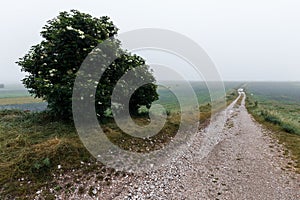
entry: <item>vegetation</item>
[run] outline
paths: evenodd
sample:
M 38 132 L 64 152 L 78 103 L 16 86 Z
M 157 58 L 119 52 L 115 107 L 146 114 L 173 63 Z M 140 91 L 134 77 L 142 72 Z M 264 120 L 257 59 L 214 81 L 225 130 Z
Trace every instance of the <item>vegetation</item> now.
M 114 87 L 119 79 L 129 70 L 142 66 L 142 69 L 135 73 L 133 79 L 142 79 L 149 83 L 137 89 L 130 100 L 130 109 L 134 114 L 142 106 L 149 108 L 152 102 L 158 99 L 154 77 L 143 59 L 137 55 L 133 55 L 120 48 L 121 44 L 118 40 L 114 39 L 118 30 L 108 17 L 94 18 L 87 14 L 72 9 L 71 13 L 65 12 L 61 12 L 59 16 L 49 21 L 43 28 L 41 35 L 43 39 L 41 43 L 31 47 L 30 51 L 16 63 L 21 66 L 23 71 L 30 73 L 23 81 L 24 84 L 35 97 L 42 98 L 48 102 L 48 107 L 52 114 L 59 118 L 72 119 L 72 98 L 73 86 L 76 75 L 82 63 L 87 56 L 95 54 L 97 45 L 110 38 L 109 48 L 110 52 L 103 52 L 101 59 L 116 57 L 106 70 L 104 66 L 100 66 L 91 65 L 90 68 L 98 67 L 93 70 L 100 70 L 104 71 L 102 78 L 92 83 L 88 82 L 91 78 L 92 74 L 87 74 L 87 84 L 93 88 L 97 87 L 95 98 L 96 98 L 96 108 L 98 116 L 103 116 L 104 112 L 111 107 L 110 97 Z M 128 95 L 126 92 L 131 89 L 128 84 L 124 83 L 126 88 L 120 98 L 118 103 L 122 105 L 122 99 Z M 104 63 L 106 61 L 100 60 Z
M 69 170 L 80 166 L 80 161 L 89 161 L 93 159 L 81 143 L 72 125 L 61 122 L 53 122 L 46 113 L 31 113 L 20 111 L 0 111 L 0 153 L 1 151 L 0 166 L 1 170 L 0 177 L 0 183 L 1 187 L 0 196 L 1 199 L 17 197 L 21 197 L 26 198 L 26 195 L 33 194 L 37 189 L 46 184 L 52 184 L 53 177 L 52 175 L 57 169 L 58 164 L 62 165 L 64 169 Z
M 299 93 L 300 89 L 300 85 L 297 83 L 249 83 L 247 87 L 248 88 L 248 92 L 246 104 L 249 111 L 255 118 L 258 121 L 266 126 L 274 132 L 274 137 L 287 148 L 290 153 L 292 157 L 295 161 L 298 172 L 300 172 L 300 104 L 298 100 Z
M 242 101 L 244 97 L 242 94 L 241 96 L 236 103 L 237 108 L 238 107 L 241 106 L 242 102 Z
M 21 89 L 4 89 L 0 91 L 0 98 L 11 98 L 22 97 L 26 97 L 30 96 L 30 95 L 27 90 Z
M 56 177 L 61 174 L 70 173 L 74 170 L 82 170 L 81 175 L 85 174 L 96 169 L 99 171 L 107 169 L 101 163 L 97 163 L 85 148 L 81 142 L 72 124 L 61 121 L 54 121 L 51 116 L 47 112 L 35 113 L 12 110 L 12 111 L 5 110 L 0 112 L 0 150 L 1 154 L 0 163 L 0 181 L 0 199 L 11 198 L 32 199 L 36 192 L 42 187 L 51 188 L 55 190 L 70 190 L 69 186 L 58 183 Z M 181 114 L 177 108 L 176 101 L 173 96 L 168 96 L 166 89 L 160 88 L 164 91 L 160 93 L 162 105 L 166 106 L 168 111 L 168 119 L 163 129 L 156 135 L 148 139 L 133 138 L 121 131 L 110 117 L 101 122 L 101 126 L 111 141 L 122 148 L 133 151 L 140 152 L 150 151 L 161 148 L 168 143 L 177 132 L 180 120 Z M 199 119 L 202 127 L 206 125 L 211 115 L 211 106 L 209 100 L 209 95 L 203 83 L 196 84 L 195 82 L 194 86 L 201 104 Z M 133 117 L 137 124 L 145 124 L 149 123 L 147 116 Z M 238 95 L 232 90 L 228 90 L 227 98 L 230 104 Z M 51 198 L 54 194 L 49 194 L 49 191 L 43 191 L 42 196 Z M 91 164 L 83 167 L 82 162 Z M 198 114 L 198 113 L 191 112 L 191 114 Z M 184 95 L 184 89 L 181 94 Z M 101 181 L 107 181 L 102 178 Z M 189 119 L 186 119 L 187 124 Z M 85 191 L 85 188 L 80 189 Z

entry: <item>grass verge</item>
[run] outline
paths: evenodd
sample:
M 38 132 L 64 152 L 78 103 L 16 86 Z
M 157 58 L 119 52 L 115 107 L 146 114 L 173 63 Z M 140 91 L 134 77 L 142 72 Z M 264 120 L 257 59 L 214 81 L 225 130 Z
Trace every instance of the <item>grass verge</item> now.
M 255 119 L 255 120 L 264 125 L 267 129 L 271 130 L 274 134 L 272 135 L 287 149 L 288 153 L 295 162 L 295 168 L 297 173 L 300 173 L 300 134 L 299 129 L 291 124 L 288 119 L 281 118 L 275 114 L 276 110 L 274 111 L 275 106 L 265 106 L 256 100 L 256 101 L 252 98 L 247 95 L 246 106 L 249 112 Z M 281 103 L 281 108 L 284 108 L 285 104 Z M 273 107 L 273 110 L 269 109 Z M 268 103 L 271 104 L 271 102 Z
M 242 105 L 242 101 L 244 97 L 244 96 L 242 93 L 241 95 L 237 102 L 236 101 L 236 106 L 239 107 Z

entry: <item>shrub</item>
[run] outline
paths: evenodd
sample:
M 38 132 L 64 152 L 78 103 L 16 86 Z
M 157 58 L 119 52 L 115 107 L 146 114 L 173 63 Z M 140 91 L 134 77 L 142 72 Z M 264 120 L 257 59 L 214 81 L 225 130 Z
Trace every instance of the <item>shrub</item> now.
M 23 80 L 23 83 L 35 97 L 42 98 L 48 102 L 48 108 L 54 116 L 68 119 L 72 118 L 72 92 L 76 74 L 87 55 L 100 43 L 109 38 L 113 39 L 115 47 L 112 50 L 115 55 L 120 55 L 110 66 L 104 73 L 98 85 L 95 98 L 96 102 L 101 102 L 101 104 L 96 104 L 97 115 L 103 116 L 104 112 L 112 105 L 110 99 L 114 86 L 124 73 L 139 66 L 143 66 L 142 74 L 138 74 L 139 77 L 144 77 L 150 84 L 145 85 L 137 89 L 130 101 L 130 111 L 135 114 L 142 105 L 150 107 L 151 103 L 158 98 L 154 77 L 143 59 L 136 55 L 132 55 L 120 48 L 121 43 L 114 38 L 118 30 L 110 19 L 106 16 L 98 18 L 94 18 L 87 14 L 72 9 L 71 12 L 62 12 L 55 18 L 49 21 L 43 28 L 41 35 L 43 39 L 39 44 L 32 46 L 29 52 L 16 63 L 28 74 Z

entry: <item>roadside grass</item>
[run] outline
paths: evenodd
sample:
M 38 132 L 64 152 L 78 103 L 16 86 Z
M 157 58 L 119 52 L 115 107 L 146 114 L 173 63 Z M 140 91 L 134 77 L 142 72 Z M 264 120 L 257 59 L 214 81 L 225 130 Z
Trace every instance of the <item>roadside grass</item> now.
M 238 96 L 237 89 L 232 89 L 228 91 L 226 97 L 227 106 L 231 104 Z
M 286 154 L 290 154 L 292 159 L 295 161 L 295 168 L 298 173 L 300 173 L 300 129 L 295 121 L 299 115 L 297 108 L 300 105 L 293 105 L 294 110 L 290 108 L 293 106 L 283 102 L 276 102 L 272 101 L 255 99 L 248 94 L 246 101 L 246 106 L 248 110 L 252 115 L 255 119 L 257 121 L 262 124 L 275 134 L 271 136 L 274 136 L 287 150 Z
M 241 106 L 243 98 L 244 98 L 244 94 L 243 96 L 242 94 L 236 103 L 236 106 L 239 107 Z
M 0 112 L 0 161 L 0 199 L 31 199 L 36 195 L 36 191 L 43 187 L 57 189 L 65 189 L 58 185 L 56 177 L 65 173 L 72 173 L 72 170 L 82 169 L 82 162 L 92 164 L 84 169 L 83 175 L 96 169 L 101 168 L 105 169 L 105 166 L 97 162 L 95 158 L 87 151 L 77 134 L 73 124 L 69 122 L 55 121 L 46 112 L 34 113 L 15 110 L 4 110 Z M 139 152 L 146 152 L 161 148 L 169 142 L 177 133 L 182 114 L 179 110 L 173 109 L 167 110 L 167 122 L 161 131 L 153 137 L 144 139 L 138 138 L 134 138 L 122 132 L 113 120 L 108 118 L 101 123 L 102 128 L 110 140 L 124 149 Z M 195 122 L 193 119 L 197 116 L 200 122 L 200 128 L 206 126 L 211 116 L 216 110 L 212 111 L 210 102 L 200 106 L 200 114 L 189 110 L 184 111 L 186 117 L 185 122 L 187 127 Z M 134 121 L 138 124 L 143 125 L 149 124 L 149 120 L 147 116 L 134 117 Z M 237 93 L 231 90 L 226 97 L 228 105 L 237 97 Z M 52 199 L 56 198 L 45 190 L 42 196 Z M 20 98 L 19 102 L 24 102 L 24 98 Z M 218 109 L 225 108 L 220 105 Z
M 92 161 L 93 159 L 84 147 L 78 137 L 72 125 L 61 122 L 51 121 L 46 113 L 28 113 L 20 111 L 1 111 L 0 114 L 0 166 L 1 170 L 0 177 L 0 182 L 1 188 L 0 195 L 0 199 L 11 198 L 18 198 L 22 199 L 31 198 L 26 195 L 33 194 L 39 188 L 48 184 L 52 185 L 53 177 L 51 174 L 56 172 L 58 165 L 62 165 L 66 171 L 80 166 L 80 161 Z

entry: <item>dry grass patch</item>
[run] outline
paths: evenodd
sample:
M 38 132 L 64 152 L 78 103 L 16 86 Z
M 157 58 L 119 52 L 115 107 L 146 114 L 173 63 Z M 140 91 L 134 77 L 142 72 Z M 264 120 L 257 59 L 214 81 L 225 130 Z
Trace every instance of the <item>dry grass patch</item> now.
M 22 97 L 8 98 L 0 98 L 0 105 L 7 105 L 20 104 L 37 103 L 43 102 L 43 100 L 38 98 L 34 98 L 30 96 L 26 97 Z

